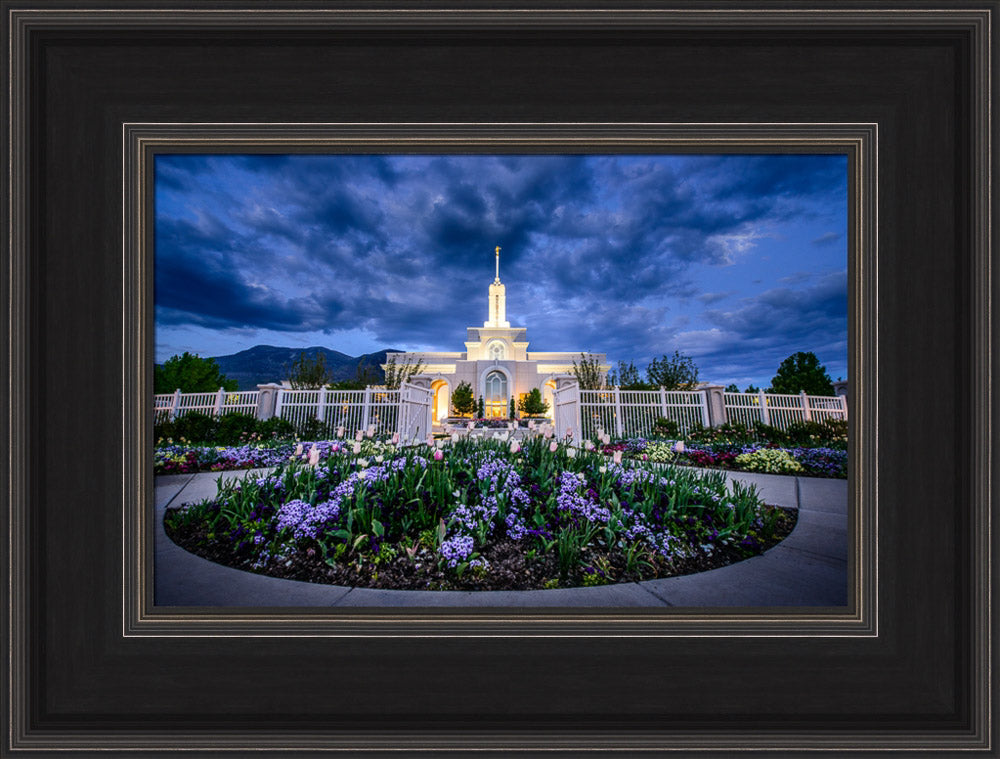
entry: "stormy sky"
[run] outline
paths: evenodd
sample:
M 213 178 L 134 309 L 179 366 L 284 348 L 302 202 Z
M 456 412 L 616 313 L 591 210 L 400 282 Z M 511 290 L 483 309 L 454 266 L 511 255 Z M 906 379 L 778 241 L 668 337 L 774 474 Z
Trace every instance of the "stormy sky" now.
M 494 247 L 501 245 L 501 278 L 507 288 L 507 320 L 528 329 L 529 350 L 594 351 L 644 367 L 652 359 L 677 350 L 693 357 L 704 382 L 768 385 L 782 359 L 798 351 L 814 351 L 834 379 L 847 376 L 847 158 L 834 155 L 492 155 L 159 155 L 155 175 L 155 333 L 157 362 L 186 350 L 204 356 L 226 355 L 260 344 L 299 348 L 320 345 L 352 355 L 386 349 L 464 351 L 465 329 L 487 320 L 487 289 L 494 276 Z

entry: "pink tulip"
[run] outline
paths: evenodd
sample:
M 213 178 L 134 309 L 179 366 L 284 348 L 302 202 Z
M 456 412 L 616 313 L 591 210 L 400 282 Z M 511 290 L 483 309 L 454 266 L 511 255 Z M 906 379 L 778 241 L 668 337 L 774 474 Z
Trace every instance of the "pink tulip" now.
M 295 452 L 295 456 L 301 456 L 303 452 L 303 445 L 304 444 L 300 443 L 296 446 Z
M 622 451 L 615 451 L 613 454 L 613 460 L 615 464 L 620 464 L 622 460 Z
M 471 421 L 467 423 L 467 430 L 471 430 L 470 431 L 474 429 L 475 423 Z
M 587 440 L 585 441 L 584 442 L 584 446 L 585 450 L 590 451 L 594 450 L 594 445 L 592 441 L 588 440 Z
M 520 444 L 516 441 L 511 441 L 510 445 L 510 449 L 511 453 L 518 453 L 520 449 Z
M 308 461 L 309 465 L 314 466 L 318 464 L 320 457 L 320 452 L 317 446 L 313 445 L 309 452 L 309 456 Z
M 432 435 L 428 435 L 428 436 L 425 441 L 427 446 L 433 448 L 435 444 L 434 439 Z
M 683 441 L 677 441 L 673 447 L 673 450 L 678 453 L 682 453 L 685 449 L 685 445 Z
M 392 435 L 391 441 L 393 445 L 394 445 L 398 444 L 399 440 L 399 436 L 398 432 Z
M 433 458 L 437 461 L 441 461 L 443 458 L 443 454 L 442 450 L 438 449 L 436 449 L 433 454 Z
M 360 454 L 361 450 L 361 444 L 359 441 L 354 443 L 353 448 L 353 452 L 355 455 Z
M 345 429 L 342 425 L 337 428 L 336 434 L 337 438 L 341 438 L 343 437 L 345 433 Z
M 550 443 L 549 448 L 550 452 L 556 452 L 558 448 L 558 443 L 554 441 Z
M 355 440 L 360 442 L 364 437 L 364 432 L 360 430 L 356 433 L 355 438 Z

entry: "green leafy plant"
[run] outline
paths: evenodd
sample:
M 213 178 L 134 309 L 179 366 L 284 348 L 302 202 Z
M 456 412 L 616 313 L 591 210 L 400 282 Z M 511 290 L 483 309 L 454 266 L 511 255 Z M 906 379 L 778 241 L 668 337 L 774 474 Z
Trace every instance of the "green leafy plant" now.
M 791 456 L 788 452 L 783 450 L 762 448 L 751 453 L 741 454 L 736 457 L 737 464 L 742 468 L 751 471 L 779 474 L 795 474 L 803 471 L 802 465 Z
M 159 394 L 172 393 L 179 389 L 182 393 L 207 392 L 217 391 L 220 387 L 227 391 L 236 391 L 239 383 L 224 376 L 214 358 L 203 358 L 185 351 L 182 355 L 174 355 L 162 364 L 154 367 L 154 393 Z

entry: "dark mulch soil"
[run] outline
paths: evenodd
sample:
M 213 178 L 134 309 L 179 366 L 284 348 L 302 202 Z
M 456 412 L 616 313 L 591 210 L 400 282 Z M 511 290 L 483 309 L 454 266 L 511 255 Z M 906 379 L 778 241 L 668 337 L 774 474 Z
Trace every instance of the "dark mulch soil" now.
M 333 566 L 327 565 L 318 551 L 311 549 L 297 552 L 288 558 L 273 560 L 264 567 L 254 568 L 250 556 L 234 554 L 231 543 L 224 538 L 208 538 L 206 528 L 202 524 L 173 530 L 168 519 L 164 524 L 169 537 L 180 546 L 197 555 L 223 565 L 280 578 L 343 586 L 407 590 L 531 590 L 554 586 L 553 580 L 559 580 L 559 568 L 556 556 L 552 554 L 528 557 L 525 544 L 504 540 L 493 543 L 480 553 L 489 561 L 489 571 L 477 574 L 474 570 L 467 570 L 459 579 L 427 549 L 422 549 L 411 559 L 404 550 L 388 563 L 377 565 L 368 557 L 348 556 Z M 629 582 L 696 573 L 732 564 L 768 550 L 790 534 L 797 520 L 796 510 L 767 506 L 777 512 L 775 536 L 768 541 L 752 535 L 751 546 L 716 545 L 711 553 L 700 552 L 693 557 L 668 561 L 656 556 L 654 564 L 627 571 L 625 554 L 620 551 L 593 553 L 582 558 L 581 565 L 601 567 L 605 570 L 596 584 Z M 559 581 L 558 587 L 574 587 L 586 584 L 582 574 L 577 573 Z

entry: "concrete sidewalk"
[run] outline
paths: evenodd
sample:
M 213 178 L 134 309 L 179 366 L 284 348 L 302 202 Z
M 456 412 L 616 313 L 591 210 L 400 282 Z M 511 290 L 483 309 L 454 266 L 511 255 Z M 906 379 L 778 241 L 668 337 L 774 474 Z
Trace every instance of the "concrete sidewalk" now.
M 156 606 L 183 607 L 472 607 L 844 607 L 848 602 L 848 494 L 847 481 L 732 472 L 726 478 L 755 485 L 765 503 L 799 509 L 798 523 L 790 536 L 765 554 L 725 567 L 693 575 L 588 588 L 524 591 L 399 591 L 331 586 L 269 577 L 218 565 L 185 551 L 166 537 L 162 522 L 167 507 L 214 497 L 220 472 L 155 477 L 154 597 Z M 246 471 L 220 473 L 226 479 L 246 476 Z

